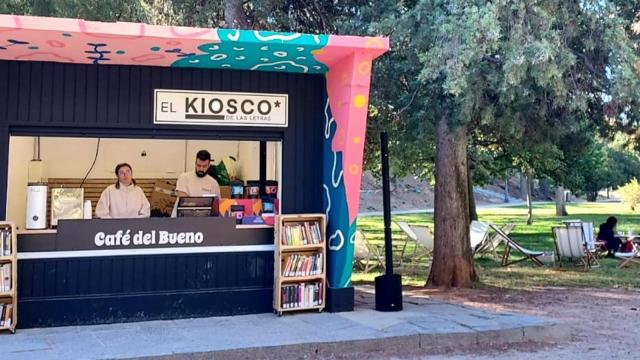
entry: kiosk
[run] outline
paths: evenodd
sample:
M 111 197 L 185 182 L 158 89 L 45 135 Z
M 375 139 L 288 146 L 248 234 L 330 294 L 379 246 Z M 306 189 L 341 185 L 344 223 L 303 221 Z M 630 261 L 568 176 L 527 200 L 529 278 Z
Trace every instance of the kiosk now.
M 327 310 L 346 311 L 353 309 L 353 289 L 350 284 L 372 61 L 388 49 L 387 38 L 343 36 L 193 28 L 126 23 L 106 23 L 69 19 L 0 15 L 0 156 L 0 204 L 0 218 L 7 218 L 12 184 L 8 184 L 10 141 L 13 136 L 144 139 L 244 140 L 281 143 L 281 174 L 278 185 L 280 214 L 327 213 Z M 175 218 L 59 220 L 57 229 L 21 231 L 18 236 L 18 309 L 21 327 L 72 325 L 219 315 L 232 315 L 272 311 L 274 231 L 269 225 L 241 225 L 230 217 L 183 217 Z

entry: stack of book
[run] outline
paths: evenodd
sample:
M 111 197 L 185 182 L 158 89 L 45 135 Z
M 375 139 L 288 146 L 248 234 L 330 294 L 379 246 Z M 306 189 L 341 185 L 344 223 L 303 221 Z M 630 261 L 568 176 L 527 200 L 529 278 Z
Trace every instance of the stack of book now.
M 14 305 L 10 304 L 0 303 L 0 327 L 11 327 L 12 322 L 13 306 Z
M 0 256 L 10 256 L 12 252 L 11 246 L 12 242 L 11 231 L 7 230 L 0 230 Z
M 283 285 L 281 289 L 281 304 L 284 309 L 299 308 L 307 308 L 322 305 L 323 293 L 323 284 L 320 282 L 315 282 L 313 283 L 303 283 L 292 285 Z
M 320 244 L 322 241 L 322 236 L 318 222 L 302 222 L 300 223 L 285 223 L 282 230 L 281 245 L 296 246 L 315 244 Z
M 0 292 L 8 292 L 12 290 L 12 273 L 11 268 L 12 264 L 1 264 L 0 267 Z
M 322 274 L 323 272 L 322 266 L 323 266 L 323 253 L 317 253 L 312 255 L 300 254 L 293 254 L 285 258 L 284 264 L 282 268 L 282 276 L 287 277 L 309 276 Z

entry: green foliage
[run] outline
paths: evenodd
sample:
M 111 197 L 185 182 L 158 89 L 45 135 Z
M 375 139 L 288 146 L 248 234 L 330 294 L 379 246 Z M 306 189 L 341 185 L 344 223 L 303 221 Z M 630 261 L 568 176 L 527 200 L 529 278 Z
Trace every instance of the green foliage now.
M 392 147 L 391 160 L 399 163 L 392 168 L 398 172 L 432 176 L 435 150 L 434 121 L 445 115 L 454 124 L 466 126 L 471 134 L 469 152 L 476 164 L 474 181 L 482 183 L 510 168 L 521 170 L 530 169 L 539 177 L 550 177 L 558 183 L 571 183 L 571 169 L 580 153 L 588 153 L 597 131 L 609 138 L 617 129 L 635 129 L 639 86 L 636 66 L 638 59 L 629 29 L 634 16 L 626 3 L 624 13 L 618 13 L 613 3 L 596 1 L 573 2 L 553 1 L 464 1 L 421 0 L 417 1 L 378 1 L 362 10 L 359 17 L 370 25 L 363 27 L 361 22 L 354 24 L 353 29 L 362 33 L 381 33 L 391 35 L 391 52 L 376 63 L 373 83 L 385 85 L 373 88 L 367 149 L 377 150 L 375 131 L 387 129 L 396 140 Z M 365 157 L 368 163 L 376 163 L 378 158 L 370 153 Z
M 108 1 L 98 0 L 6 0 L 0 3 L 0 13 L 5 13 L 21 15 L 44 16 L 76 18 L 98 21 L 120 21 L 143 22 L 152 22 L 149 4 L 143 0 L 112 0 Z
M 618 188 L 617 191 L 618 194 L 625 204 L 626 204 L 630 207 L 631 211 L 635 211 L 636 206 L 640 203 L 640 184 L 636 178 L 634 178 L 628 183 Z

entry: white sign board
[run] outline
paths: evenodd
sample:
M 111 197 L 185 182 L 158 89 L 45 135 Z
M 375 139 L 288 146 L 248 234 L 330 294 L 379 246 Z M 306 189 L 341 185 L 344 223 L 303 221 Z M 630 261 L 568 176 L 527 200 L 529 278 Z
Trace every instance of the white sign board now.
M 228 126 L 253 126 L 288 127 L 288 94 L 238 93 L 180 90 L 156 89 L 154 99 L 154 124 L 161 124 L 205 125 Z

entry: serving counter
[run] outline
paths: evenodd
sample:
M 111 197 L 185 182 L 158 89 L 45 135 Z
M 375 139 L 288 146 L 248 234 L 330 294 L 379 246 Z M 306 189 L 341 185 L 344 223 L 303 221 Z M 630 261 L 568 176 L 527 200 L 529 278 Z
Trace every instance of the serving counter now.
M 273 267 L 273 228 L 262 225 L 236 225 L 234 218 L 222 217 L 187 218 L 60 220 L 57 230 L 23 231 L 18 233 L 18 290 L 20 327 L 35 327 L 89 324 L 205 316 L 234 315 L 272 311 Z

